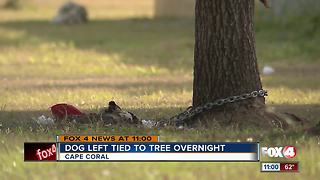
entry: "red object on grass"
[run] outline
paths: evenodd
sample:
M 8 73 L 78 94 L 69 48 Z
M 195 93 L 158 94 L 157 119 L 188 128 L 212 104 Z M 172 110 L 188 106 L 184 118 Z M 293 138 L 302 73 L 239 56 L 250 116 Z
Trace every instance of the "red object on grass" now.
M 78 109 L 72 105 L 64 103 L 60 103 L 62 104 L 56 104 L 50 107 L 52 113 L 54 117 L 58 118 L 59 119 L 63 119 L 69 116 L 79 116 L 86 115 Z

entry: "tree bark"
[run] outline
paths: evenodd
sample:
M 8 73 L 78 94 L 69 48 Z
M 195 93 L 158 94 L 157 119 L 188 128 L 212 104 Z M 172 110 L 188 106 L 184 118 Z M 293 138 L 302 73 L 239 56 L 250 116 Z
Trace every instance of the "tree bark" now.
M 261 82 L 258 70 L 256 53 L 255 48 L 255 42 L 253 18 L 254 14 L 254 0 L 196 0 L 196 7 L 195 39 L 194 62 L 194 72 L 193 95 L 193 106 L 196 107 L 218 99 L 250 92 L 262 88 Z M 246 103 L 249 104 L 255 102 L 247 99 Z M 258 98 L 263 103 L 264 105 L 264 98 Z

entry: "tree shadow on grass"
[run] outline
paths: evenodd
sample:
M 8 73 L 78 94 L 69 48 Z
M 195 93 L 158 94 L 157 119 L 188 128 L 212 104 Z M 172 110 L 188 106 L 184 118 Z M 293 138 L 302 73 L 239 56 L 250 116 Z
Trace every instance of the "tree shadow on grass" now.
M 18 134 L 23 136 L 24 133 L 30 134 L 35 134 L 50 133 L 54 135 L 58 134 L 73 133 L 90 133 L 88 134 L 97 133 L 108 133 L 113 135 L 120 134 L 140 134 L 140 135 L 153 133 L 157 133 L 158 129 L 151 130 L 147 128 L 138 128 L 134 126 L 126 124 L 125 125 L 105 126 L 99 122 L 91 124 L 68 124 L 64 127 L 58 128 L 55 126 L 51 126 L 41 125 L 36 122 L 36 119 L 40 116 L 44 115 L 47 117 L 52 117 L 52 116 L 49 110 L 20 111 L 13 111 L 0 111 L 0 135 L 2 134 L 6 135 L 13 134 Z M 183 111 L 184 108 L 171 107 L 169 108 L 155 108 L 125 109 L 136 114 L 139 118 L 144 119 L 151 120 L 149 119 L 158 120 L 164 118 L 168 118 L 179 112 Z M 83 112 L 97 112 L 90 110 L 83 110 Z M 70 129 L 71 127 L 71 131 L 66 131 L 66 127 Z
M 29 131 L 31 127 L 31 129 L 35 129 L 40 126 L 38 126 L 34 119 L 42 115 L 51 116 L 50 110 L 43 109 L 45 110 L 21 111 L 16 110 L 8 111 L 0 111 L 0 119 L 1 127 L 0 125 L 1 132 L 6 133 L 4 132 L 8 129 L 14 130 L 13 131 L 21 129 L 25 131 Z M 277 105 L 267 106 L 270 108 L 274 108 L 274 111 L 283 113 L 286 112 L 294 112 L 294 114 L 304 119 L 309 120 L 313 125 L 319 121 L 320 113 L 320 105 L 289 105 L 285 104 L 283 105 Z M 159 120 L 165 118 L 169 118 L 185 110 L 188 107 L 173 107 L 151 108 L 127 109 L 123 107 L 125 109 L 132 112 L 142 119 L 152 119 Z M 84 110 L 84 112 L 92 112 L 92 110 Z

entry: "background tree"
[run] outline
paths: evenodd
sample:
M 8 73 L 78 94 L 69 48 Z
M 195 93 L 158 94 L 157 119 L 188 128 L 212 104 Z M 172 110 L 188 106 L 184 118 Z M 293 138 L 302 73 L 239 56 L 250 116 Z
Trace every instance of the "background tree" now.
M 194 64 L 193 104 L 194 107 L 200 106 L 218 99 L 250 92 L 262 89 L 258 68 L 255 47 L 255 37 L 253 20 L 254 12 L 254 0 L 196 0 L 196 9 Z M 222 123 L 230 124 L 235 123 L 238 125 L 254 124 L 260 126 L 272 125 L 274 121 L 264 110 L 265 101 L 263 97 L 256 98 L 245 100 L 215 108 L 211 111 L 206 113 L 199 118 L 200 121 L 218 119 L 223 119 Z
M 20 0 L 6 0 L 6 1 L 3 6 L 4 8 L 11 9 L 16 9 L 20 8 Z

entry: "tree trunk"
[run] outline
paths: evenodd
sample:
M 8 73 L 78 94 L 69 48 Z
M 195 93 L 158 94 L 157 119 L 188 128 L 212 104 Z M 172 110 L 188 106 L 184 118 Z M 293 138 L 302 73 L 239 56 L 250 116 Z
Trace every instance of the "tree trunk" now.
M 194 63 L 193 105 L 195 107 L 218 99 L 250 92 L 262 88 L 261 82 L 258 70 L 255 48 L 255 41 L 253 20 L 254 10 L 254 0 L 196 0 L 196 7 L 195 40 Z M 254 100 L 246 100 L 239 103 L 251 104 L 255 102 Z M 258 98 L 264 106 L 264 98 Z

